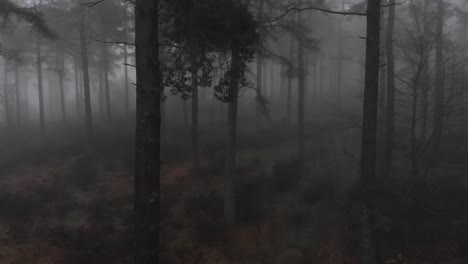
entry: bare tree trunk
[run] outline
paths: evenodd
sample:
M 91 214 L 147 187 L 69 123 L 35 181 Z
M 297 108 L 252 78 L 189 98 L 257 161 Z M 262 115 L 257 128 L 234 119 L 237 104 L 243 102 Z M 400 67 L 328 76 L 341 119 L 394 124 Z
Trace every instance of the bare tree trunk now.
M 394 135 L 394 125 L 395 103 L 395 65 L 394 52 L 393 39 L 395 19 L 395 0 L 389 0 L 388 2 L 389 6 L 388 21 L 386 36 L 386 40 L 387 72 L 387 98 L 386 121 L 385 146 L 386 151 L 385 154 L 385 168 L 384 170 L 385 176 L 389 176 L 392 168 L 393 155 Z
M 443 78 L 444 80 L 443 59 L 443 31 L 444 9 L 444 5 L 443 0 L 438 0 L 437 5 L 436 37 L 436 54 L 435 77 L 434 100 L 434 115 L 433 134 L 432 138 L 433 142 L 433 156 L 432 163 L 437 162 L 439 157 L 441 140 L 442 134 L 442 127 L 444 111 L 444 85 Z
M 231 96 L 228 109 L 228 132 L 226 154 L 225 179 L 225 188 L 224 211 L 225 219 L 229 226 L 234 224 L 236 215 L 235 211 L 235 179 L 234 179 L 236 159 L 237 131 L 238 89 L 239 90 L 241 64 L 240 51 L 237 43 L 233 44 L 232 52 L 231 71 L 230 96 Z
M 19 64 L 18 60 L 15 60 L 15 82 L 16 102 L 16 124 L 18 128 L 21 124 L 21 116 L 22 112 L 20 100 L 21 96 L 19 78 Z
M 292 77 L 293 67 L 294 45 L 294 39 L 293 35 L 291 35 L 290 44 L 290 52 L 289 57 L 290 63 L 288 71 L 288 82 L 287 101 L 287 120 L 289 124 L 291 124 L 292 108 L 291 102 L 292 100 Z
M 323 55 L 320 53 L 318 57 L 318 67 L 319 85 L 319 89 L 318 87 L 319 93 L 319 98 L 322 99 L 323 97 L 323 91 L 324 81 L 322 69 L 323 69 Z
M 105 92 L 104 85 L 104 73 L 102 59 L 101 60 L 101 64 L 97 66 L 98 68 L 97 72 L 98 76 L 98 100 L 99 112 L 102 118 L 104 115 L 104 96 Z
M 159 0 L 137 0 L 135 10 L 135 31 L 137 79 L 136 151 L 135 168 L 135 264 L 158 264 L 160 253 L 159 233 L 160 223 L 160 161 L 161 95 L 162 90 L 161 86 L 158 45 L 159 41 L 158 34 L 158 24 Z
M 11 127 L 11 121 L 9 97 L 8 77 L 8 63 L 6 59 L 5 58 L 4 69 L 4 89 L 3 96 L 4 102 L 3 100 L 4 106 L 5 118 L 6 126 L 9 130 Z
M 271 60 L 270 63 L 270 78 L 269 93 L 270 101 L 272 102 L 274 99 L 274 86 L 275 88 L 274 79 L 274 73 L 275 65 L 273 60 Z
M 167 140 L 166 138 L 167 134 L 166 129 L 166 105 L 164 100 L 162 100 L 161 103 L 161 146 L 165 146 L 163 145 L 166 144 Z M 164 92 L 163 90 L 162 93 L 164 93 Z M 164 96 L 164 94 L 163 94 L 163 98 Z
M 340 15 L 339 20 L 339 30 L 338 28 L 339 36 L 339 48 L 338 53 L 337 78 L 337 105 L 340 110 L 342 102 L 341 100 L 342 94 L 342 81 L 343 61 L 343 35 L 342 37 L 343 31 L 343 19 Z M 344 0 L 341 1 L 342 6 L 342 10 L 344 10 Z
M 421 140 L 426 140 L 427 134 L 427 124 L 429 105 L 428 100 L 428 96 L 430 88 L 429 80 L 430 80 L 429 68 L 426 62 L 422 70 L 423 77 L 422 78 L 422 90 L 421 99 L 422 115 L 421 136 Z
M 85 103 L 84 102 L 84 84 L 83 77 L 82 64 L 80 60 L 79 62 L 79 67 L 78 71 L 79 79 L 79 98 L 78 100 L 81 108 L 81 112 L 83 115 L 84 116 Z
M 60 93 L 61 113 L 62 121 L 65 122 L 66 120 L 66 107 L 65 100 L 64 81 L 64 56 L 63 52 L 59 52 L 57 53 L 58 67 L 58 71 L 59 83 Z
M 301 167 L 301 172 L 304 166 L 305 150 L 304 119 L 305 94 L 305 75 L 304 52 L 304 46 L 302 38 L 298 37 L 297 43 L 298 55 L 298 153 L 299 163 Z M 302 17 L 301 13 L 298 13 L 298 17 L 299 23 L 302 23 Z
M 377 139 L 378 92 L 379 82 L 380 48 L 380 0 L 369 0 L 367 6 L 367 27 L 366 50 L 365 80 L 362 136 L 361 159 L 361 192 L 362 197 L 361 228 L 361 264 L 372 264 L 377 263 L 377 240 L 376 219 L 375 212 L 376 208 L 375 203 L 376 173 Z
M 258 130 L 261 120 L 261 108 L 263 107 L 262 90 L 262 84 L 263 86 L 262 79 L 262 69 L 264 62 L 261 48 L 263 48 L 264 47 L 260 47 L 257 53 L 256 85 L 256 120 L 257 128 Z M 262 15 L 263 10 L 264 0 L 259 0 L 259 4 L 257 16 L 257 21 L 261 21 L 263 14 Z M 259 39 L 260 39 L 260 45 L 264 45 L 263 37 L 263 33 L 261 28 Z
M 198 77 L 198 69 L 196 51 L 191 56 L 191 71 L 192 79 L 191 83 L 192 99 L 192 125 L 191 123 L 192 131 L 192 149 L 193 167 L 196 172 L 199 168 L 200 163 L 199 160 L 199 96 L 197 79 Z M 193 47 L 191 48 L 195 49 L 198 47 Z
M 37 76 L 38 86 L 39 108 L 39 114 L 40 128 L 40 132 L 42 140 L 46 139 L 45 138 L 45 128 L 44 107 L 44 102 L 42 70 L 42 61 L 41 42 L 41 38 L 40 33 L 37 33 L 36 46 L 36 58 Z
M 112 119 L 111 118 L 111 106 L 110 97 L 109 76 L 109 53 L 107 45 L 103 44 L 102 50 L 103 58 L 103 62 L 102 60 L 103 66 L 103 76 L 105 92 L 105 100 L 106 112 L 108 120 Z
M 130 114 L 130 108 L 129 89 L 128 68 L 128 52 L 127 45 L 125 44 L 123 45 L 124 57 L 124 77 L 125 87 L 124 85 L 125 93 L 125 109 L 127 114 Z M 128 37 L 127 18 L 128 14 L 127 13 L 127 9 L 125 9 L 125 19 L 124 34 L 125 42 L 128 42 Z
M 80 36 L 81 56 L 83 77 L 84 93 L 84 100 L 85 120 L 86 134 L 88 143 L 91 143 L 92 137 L 92 118 L 91 105 L 90 90 L 90 86 L 88 66 L 88 55 L 86 21 L 85 7 L 80 7 L 81 11 L 80 18 Z
M 76 110 L 77 118 L 80 118 L 81 114 L 80 96 L 80 90 L 79 71 L 79 66 L 78 62 L 76 58 L 74 58 L 74 67 L 75 85 L 75 94 Z
M 411 143 L 410 141 L 411 149 L 411 165 L 412 173 L 413 177 L 417 178 L 419 174 L 418 167 L 418 150 L 416 132 L 417 120 L 418 98 L 418 86 L 416 83 L 413 88 L 413 100 L 412 104 L 411 121 Z M 418 81 L 414 82 L 417 83 Z
M 187 101 L 188 100 L 182 99 L 183 107 L 183 113 L 184 123 L 185 129 L 189 129 L 188 111 Z
M 380 120 L 379 124 L 385 124 L 385 120 L 386 116 L 385 111 L 386 113 L 386 96 L 385 98 L 387 87 L 387 74 L 386 69 L 382 66 L 385 62 L 385 57 L 381 57 L 381 64 L 379 76 L 379 105 L 379 120 Z

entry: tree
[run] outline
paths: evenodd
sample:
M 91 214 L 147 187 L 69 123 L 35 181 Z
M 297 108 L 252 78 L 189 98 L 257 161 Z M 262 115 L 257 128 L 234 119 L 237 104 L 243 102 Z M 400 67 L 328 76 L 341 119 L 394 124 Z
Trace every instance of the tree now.
M 260 39 L 257 53 L 256 72 L 256 115 L 257 129 L 260 122 L 261 111 L 262 107 L 262 85 L 263 87 L 262 80 L 263 79 L 262 72 L 262 68 L 264 63 L 263 60 L 263 38 L 264 33 L 262 32 L 264 28 L 261 28 L 259 34 L 259 39 Z M 261 21 L 263 18 L 264 0 L 259 0 L 258 3 L 257 17 L 257 21 Z
M 160 255 L 159 232 L 160 220 L 159 216 L 160 204 L 160 136 L 161 116 L 160 109 L 162 88 L 161 83 L 159 56 L 159 20 L 159 0 L 137 0 L 135 8 L 135 32 L 137 83 L 136 141 L 135 166 L 135 264 L 158 264 Z
M 401 23 L 404 29 L 402 36 L 397 43 L 401 51 L 402 63 L 406 67 L 397 75 L 397 79 L 406 86 L 410 90 L 406 93 L 409 98 L 404 100 L 409 103 L 409 117 L 410 123 L 409 127 L 410 133 L 410 150 L 411 170 L 415 180 L 419 176 L 420 160 L 425 151 L 426 141 L 426 137 L 418 137 L 417 129 L 421 125 L 421 134 L 425 134 L 427 103 L 425 105 L 429 81 L 428 64 L 435 41 L 431 30 L 428 25 L 429 21 L 425 19 L 429 10 L 427 2 L 424 2 L 421 6 L 411 2 L 409 6 L 408 15 L 409 18 L 407 23 Z M 423 21 L 425 25 L 420 25 L 419 21 Z M 423 112 L 420 118 L 418 115 L 420 111 Z M 419 124 L 421 119 L 422 125 Z
M 435 67 L 435 81 L 434 102 L 434 110 L 433 133 L 432 139 L 433 143 L 433 157 L 432 161 L 435 162 L 438 160 L 440 149 L 444 111 L 444 83 L 443 54 L 444 36 L 443 38 L 444 30 L 443 24 L 444 16 L 444 4 L 443 0 L 437 0 L 437 8 L 436 31 L 436 44 Z
M 297 36 L 297 45 L 298 67 L 298 150 L 299 166 L 301 166 L 301 171 L 303 171 L 305 164 L 304 165 L 305 153 L 305 144 L 304 117 L 305 95 L 305 74 L 304 51 L 304 39 L 301 34 Z M 300 11 L 298 14 L 298 23 L 302 25 L 302 14 Z
M 100 76 L 103 82 L 103 97 L 105 105 L 105 111 L 107 119 L 110 120 L 112 116 L 111 97 L 109 76 L 111 71 L 112 54 L 113 55 L 111 48 L 109 50 L 108 44 L 113 42 L 112 38 L 120 37 L 122 34 L 118 29 L 122 27 L 126 27 L 127 19 L 121 19 L 121 17 L 117 15 L 112 16 L 108 15 L 111 12 L 117 14 L 122 14 L 122 10 L 127 6 L 119 4 L 117 1 L 104 1 L 94 8 L 93 16 L 90 21 L 96 21 L 98 28 L 95 30 L 100 33 L 99 42 L 102 42 L 98 60 L 99 68 L 102 73 Z M 125 50 L 126 52 L 126 44 L 124 44 Z M 122 36 L 125 38 L 128 36 Z
M 86 23 L 86 13 L 85 6 L 80 6 L 80 16 L 79 33 L 80 37 L 81 57 L 81 63 L 83 76 L 82 81 L 83 79 L 84 91 L 84 102 L 85 122 L 85 126 L 88 143 L 91 143 L 93 130 L 92 127 L 91 97 L 90 94 L 90 85 L 88 63 L 88 47 Z
M 2 0 L 0 3 L 0 18 L 2 19 L 1 23 L 3 27 L 11 27 L 15 20 L 12 18 L 17 18 L 17 20 L 25 22 L 34 26 L 38 32 L 51 39 L 56 38 L 56 34 L 50 30 L 50 29 L 46 24 L 41 13 L 37 11 L 39 9 L 33 8 L 21 7 L 15 3 L 10 0 Z
M 57 72 L 59 79 L 60 99 L 61 112 L 62 120 L 64 123 L 66 120 L 66 113 L 65 92 L 64 82 L 65 74 L 65 69 L 64 52 L 61 50 L 57 50 L 56 54 L 57 58 L 56 57 L 57 63 Z
M 338 33 L 339 35 L 338 59 L 337 80 L 337 104 L 339 109 L 341 109 L 342 91 L 342 83 L 343 61 L 344 63 L 343 56 L 343 18 L 341 17 L 340 16 Z M 341 0 L 341 7 L 343 11 L 345 9 L 345 5 L 344 0 Z
M 9 61 L 5 60 L 4 67 L 4 81 L 3 100 L 4 112 L 5 120 L 7 128 L 10 128 L 11 126 L 11 120 L 10 107 L 8 79 L 8 62 Z
M 18 59 L 16 59 L 14 63 L 15 78 L 15 82 L 16 100 L 16 125 L 19 126 L 20 126 L 21 122 L 21 111 L 20 96 L 20 92 L 19 73 L 19 63 L 20 63 Z
M 362 197 L 361 238 L 361 247 L 362 245 L 361 260 L 361 264 L 371 264 L 376 263 L 377 254 L 376 246 L 377 240 L 376 236 L 375 193 L 376 184 L 377 128 L 378 102 L 379 73 L 380 55 L 380 18 L 381 14 L 380 5 L 381 0 L 368 0 L 366 21 L 367 25 L 366 40 L 365 86 L 364 91 L 363 121 L 362 128 L 361 163 L 361 193 Z
M 39 108 L 40 130 L 41 137 L 44 141 L 45 137 L 45 128 L 44 105 L 43 84 L 42 61 L 43 59 L 41 43 L 41 36 L 40 32 L 37 32 L 36 41 L 36 66 L 37 72 L 38 92 Z M 41 9 L 42 5 L 42 0 L 40 0 L 39 3 L 38 9 Z
M 386 51 L 387 71 L 387 87 L 386 85 L 387 91 L 386 125 L 385 142 L 385 164 L 384 173 L 387 177 L 390 173 L 392 168 L 393 154 L 394 137 L 394 133 L 395 107 L 395 69 L 394 46 L 393 39 L 395 20 L 395 0 L 388 0 L 389 9 L 388 14 L 387 26 L 386 33 L 386 42 L 385 47 Z

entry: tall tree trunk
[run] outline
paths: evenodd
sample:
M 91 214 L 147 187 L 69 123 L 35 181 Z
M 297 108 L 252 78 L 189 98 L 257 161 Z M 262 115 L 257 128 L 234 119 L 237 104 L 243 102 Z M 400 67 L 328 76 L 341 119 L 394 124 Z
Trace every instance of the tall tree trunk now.
M 256 79 L 256 118 L 257 130 L 259 127 L 259 125 L 261 121 L 261 110 L 263 106 L 262 93 L 262 84 L 263 86 L 262 79 L 262 68 L 264 63 L 263 62 L 263 56 L 262 45 L 264 44 L 263 37 L 263 29 L 260 29 L 260 37 L 259 35 L 260 43 L 260 47 L 258 51 L 257 50 Z M 264 0 L 259 0 L 259 4 L 257 16 L 257 21 L 261 21 L 263 17 L 263 8 Z
M 88 66 L 88 49 L 86 23 L 86 18 L 85 7 L 81 6 L 80 9 L 81 14 L 80 15 L 80 41 L 81 51 L 82 71 L 83 75 L 84 95 L 85 124 L 88 143 L 91 143 L 93 130 L 92 125 L 91 99 L 90 96 L 90 84 Z
M 419 98 L 418 93 L 419 85 L 415 84 L 413 88 L 413 98 L 411 116 L 411 142 L 410 140 L 411 151 L 410 155 L 411 159 L 411 166 L 412 174 L 414 178 L 417 178 L 419 174 L 418 167 L 419 169 L 418 162 L 418 153 L 417 138 L 416 134 L 418 113 L 417 114 L 418 106 L 418 102 Z M 414 82 L 418 84 L 418 81 Z
M 5 117 L 6 126 L 9 130 L 11 127 L 11 121 L 9 97 L 8 77 L 8 63 L 6 59 L 5 58 L 4 69 L 4 87 L 3 98 Z
M 103 56 L 103 62 L 102 60 L 103 66 L 103 76 L 105 92 L 105 98 L 106 114 L 109 121 L 111 118 L 111 106 L 110 97 L 109 76 L 109 51 L 107 45 L 103 44 L 102 52 Z
M 58 71 L 59 83 L 60 93 L 61 113 L 62 121 L 65 122 L 66 120 L 66 107 L 65 100 L 64 81 L 64 56 L 63 52 L 59 52 L 57 53 L 58 67 Z
M 128 115 L 129 113 L 130 115 L 130 104 L 129 87 L 128 68 L 128 54 L 127 45 L 124 45 L 124 75 L 125 87 L 124 85 L 125 93 L 125 109 Z
M 429 64 L 425 63 L 422 70 L 422 74 L 423 76 L 421 82 L 421 88 L 422 92 L 421 97 L 421 110 L 422 112 L 421 116 L 422 120 L 421 131 L 420 137 L 422 141 L 425 141 L 427 137 L 427 123 L 429 106 L 428 97 L 430 86 L 429 79 L 430 81 Z
M 21 114 L 22 114 L 21 110 L 21 105 L 20 101 L 21 97 L 20 87 L 19 78 L 19 64 L 18 60 L 15 60 L 15 79 L 16 105 L 16 125 L 18 128 L 21 124 Z
M 42 64 L 41 38 L 40 33 L 37 33 L 36 46 L 36 58 L 37 76 L 38 86 L 39 112 L 40 132 L 42 140 L 46 139 L 45 138 L 45 128 L 44 107 L 44 102 L 43 85 Z
M 161 103 L 161 147 L 163 147 L 166 143 L 167 142 L 166 138 L 167 134 L 166 129 L 167 124 L 166 117 L 166 105 L 165 100 L 162 100 Z M 163 90 L 162 93 L 162 97 L 165 97 L 164 92 Z
M 125 85 L 124 83 L 125 95 L 125 109 L 127 114 L 130 114 L 130 108 L 129 89 L 128 68 L 128 49 L 126 44 L 123 45 L 124 61 L 124 79 Z M 125 7 L 125 15 L 124 22 L 125 20 L 124 31 L 124 39 L 127 44 L 128 41 L 128 35 L 127 20 L 128 16 L 127 7 Z
M 385 176 L 389 176 L 391 172 L 392 166 L 393 156 L 394 134 L 394 126 L 395 104 L 395 63 L 394 52 L 393 39 L 395 19 L 395 0 L 388 0 L 389 9 L 386 36 L 386 42 L 385 49 L 386 47 L 387 77 L 387 97 L 386 122 L 385 145 L 385 168 L 384 170 Z
M 433 140 L 433 158 L 432 163 L 437 162 L 439 156 L 442 133 L 442 127 L 444 111 L 444 85 L 443 78 L 444 80 L 443 57 L 443 32 L 444 8 L 444 4 L 443 0 L 438 0 L 437 5 L 436 37 L 436 41 L 435 78 L 434 101 L 434 109 Z
M 273 60 L 271 60 L 270 63 L 270 78 L 269 93 L 270 101 L 272 102 L 274 99 L 274 86 L 275 88 L 274 77 L 275 77 L 274 75 L 275 65 Z
M 160 109 L 162 88 L 161 82 L 158 45 L 159 41 L 158 34 L 158 24 L 159 0 L 136 0 L 135 15 L 135 31 L 137 78 L 136 148 L 135 185 L 135 264 L 158 264 L 160 253 L 159 233 L 160 223 L 160 136 L 161 116 Z
M 199 168 L 199 98 L 197 78 L 198 76 L 197 52 L 192 51 L 193 53 L 191 56 L 191 74 L 192 78 L 191 82 L 192 100 L 192 122 L 191 126 L 192 130 L 192 149 L 193 167 L 196 172 Z M 193 49 L 197 49 L 197 47 L 192 47 Z
M 183 107 L 183 113 L 184 123 L 185 129 L 187 129 L 188 131 L 189 127 L 188 110 L 187 101 L 186 99 L 182 99 Z
M 361 197 L 362 201 L 361 222 L 361 264 L 372 264 L 377 263 L 377 256 L 376 219 L 375 212 L 376 208 L 375 203 L 376 173 L 377 139 L 378 94 L 379 80 L 380 50 L 380 0 L 369 0 L 367 6 L 367 27 L 366 50 L 365 79 L 364 97 L 363 118 L 362 137 L 361 156 Z
M 98 98 L 99 112 L 103 118 L 104 115 L 104 104 L 105 106 L 104 99 L 105 90 L 104 87 L 104 69 L 102 61 L 103 61 L 101 58 L 101 62 L 100 65 L 97 66 L 98 68 L 97 72 L 98 76 Z
M 83 69 L 81 61 L 79 61 L 79 67 L 78 71 L 79 81 L 79 96 L 78 100 L 81 108 L 81 112 L 83 115 L 84 116 L 85 114 L 85 110 L 84 112 L 85 107 L 84 98 L 84 83 L 83 78 L 84 80 L 83 73 Z
M 290 63 L 288 71 L 288 82 L 287 101 L 287 120 L 289 124 L 291 124 L 292 106 L 291 107 L 292 95 L 292 75 L 294 66 L 293 66 L 294 46 L 294 39 L 293 35 L 291 35 L 290 44 L 290 52 L 289 57 Z
M 379 107 L 379 127 L 381 123 L 384 128 L 383 124 L 385 124 L 385 120 L 386 116 L 385 111 L 386 113 L 386 98 L 385 98 L 387 87 L 387 72 L 383 64 L 385 64 L 386 59 L 384 55 L 381 59 L 381 64 L 379 74 L 379 103 L 378 101 Z
M 80 118 L 81 114 L 81 110 L 80 99 L 81 95 L 80 94 L 79 67 L 78 59 L 74 58 L 74 67 L 75 85 L 75 96 L 76 108 L 76 112 L 77 118 Z
M 236 210 L 235 201 L 235 181 L 234 177 L 236 160 L 237 129 L 237 118 L 238 98 L 238 94 L 240 78 L 241 65 L 240 50 L 237 43 L 234 43 L 232 50 L 231 72 L 230 95 L 231 96 L 228 109 L 228 132 L 226 154 L 225 177 L 225 188 L 224 211 L 225 219 L 229 226 L 235 223 Z
M 322 99 L 323 97 L 323 93 L 324 79 L 325 79 L 323 75 L 323 56 L 321 52 L 318 56 L 318 66 L 319 86 L 318 91 L 319 89 L 319 99 Z
M 338 53 L 337 78 L 337 105 L 340 110 L 342 102 L 341 100 L 342 94 L 342 81 L 343 61 L 343 35 L 342 37 L 343 31 L 343 19 L 340 15 L 339 20 L 339 30 L 338 28 L 339 36 L 339 48 Z M 342 10 L 344 10 L 344 0 L 341 1 L 342 6 Z
M 297 41 L 298 57 L 298 152 L 299 164 L 302 168 L 301 169 L 303 172 L 305 153 L 305 148 L 304 119 L 305 93 L 305 74 L 304 51 L 304 45 L 303 40 L 301 36 L 299 36 Z M 300 12 L 298 15 L 298 22 L 302 24 L 302 15 Z
M 384 127 L 385 123 L 386 113 L 385 115 L 386 107 L 386 96 L 385 98 L 387 87 L 387 70 L 385 65 L 386 61 L 386 56 L 382 55 L 380 59 L 379 84 L 379 114 L 378 112 L 379 118 L 379 127 Z M 380 33 L 381 35 L 381 39 L 384 39 L 386 35 L 385 12 L 382 12 L 381 16 L 381 20 L 380 24 L 382 29 Z M 387 42 L 382 42 L 382 50 L 386 50 Z M 387 0 L 383 0 L 383 2 Z

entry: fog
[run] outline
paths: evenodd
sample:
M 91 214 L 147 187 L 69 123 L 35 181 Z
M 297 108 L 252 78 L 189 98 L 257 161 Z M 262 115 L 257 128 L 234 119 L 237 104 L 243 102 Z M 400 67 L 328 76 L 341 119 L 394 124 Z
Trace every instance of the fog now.
M 416 263 L 468 263 L 468 180 L 467 59 L 468 7 L 463 0 L 157 0 L 0 0 L 0 263 L 138 263 L 246 263 L 292 264 L 307 263 Z

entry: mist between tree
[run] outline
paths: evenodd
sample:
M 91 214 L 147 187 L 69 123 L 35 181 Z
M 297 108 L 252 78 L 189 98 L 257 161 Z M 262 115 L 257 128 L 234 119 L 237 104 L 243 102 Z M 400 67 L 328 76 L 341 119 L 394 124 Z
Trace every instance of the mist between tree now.
M 158 0 L 0 0 L 0 263 L 288 263 L 327 263 L 467 263 L 468 257 L 467 172 L 467 31 L 468 8 L 463 0 Z

